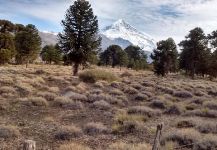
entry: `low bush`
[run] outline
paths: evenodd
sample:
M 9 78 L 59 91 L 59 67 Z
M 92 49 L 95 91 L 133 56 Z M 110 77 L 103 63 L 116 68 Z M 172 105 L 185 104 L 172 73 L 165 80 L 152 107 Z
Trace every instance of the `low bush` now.
M 165 102 L 160 100 L 153 100 L 150 104 L 149 106 L 153 108 L 162 109 L 166 109 L 167 107 Z
M 204 107 L 214 110 L 217 110 L 217 101 L 215 100 L 211 101 L 207 101 L 203 103 Z
M 206 135 L 204 138 L 200 139 L 198 143 L 195 143 L 195 144 L 193 148 L 193 150 L 216 150 L 217 148 L 217 136 L 212 135 L 210 134 L 211 135 Z
M 178 128 L 192 128 L 196 126 L 197 124 L 194 120 L 190 119 L 183 119 L 185 120 L 181 120 L 177 121 L 176 126 Z
M 52 101 L 56 98 L 54 97 L 57 97 L 57 95 L 53 93 L 49 92 L 41 92 L 37 93 L 37 96 L 45 98 L 47 101 Z
M 64 126 L 59 129 L 55 134 L 55 138 L 58 140 L 71 140 L 72 138 L 76 138 L 81 137 L 83 133 L 81 129 L 73 125 L 69 126 Z
M 192 98 L 193 97 L 192 93 L 191 93 L 187 91 L 178 91 L 174 92 L 174 94 L 175 97 L 184 98 Z
M 200 133 L 193 129 L 183 129 L 181 130 L 176 131 L 172 132 L 169 132 L 162 137 L 161 144 L 164 145 L 168 142 L 177 142 L 180 146 L 185 145 L 190 145 L 185 148 L 193 148 L 192 142 L 193 143 L 197 143 L 201 137 Z
M 144 101 L 148 100 L 148 96 L 144 94 L 140 94 L 140 93 L 136 95 L 135 98 L 136 101 Z
M 217 118 L 217 111 L 205 109 L 195 109 L 197 110 L 190 111 L 185 113 L 184 115 L 187 116 L 197 116 L 202 117 L 213 118 Z
M 202 133 L 207 133 L 205 134 L 210 133 L 217 134 L 217 123 L 215 122 L 201 122 L 197 127 L 198 131 Z
M 166 114 L 173 115 L 180 115 L 185 111 L 183 107 L 178 105 L 174 105 L 170 106 L 164 113 Z
M 97 82 L 99 80 L 103 80 L 108 82 L 112 82 L 118 80 L 118 78 L 114 75 L 111 73 L 104 70 L 89 70 L 85 71 L 79 74 L 79 78 L 84 82 L 93 83 Z
M 49 105 L 47 101 L 47 100 L 42 97 L 32 97 L 28 100 L 33 104 L 31 105 L 38 106 L 43 106 L 47 107 Z
M 139 114 L 146 115 L 148 117 L 160 116 L 161 114 L 162 113 L 158 110 L 155 110 L 145 106 L 134 106 L 128 109 L 128 111 L 129 114 Z
M 19 131 L 16 127 L 12 126 L 2 126 L 1 124 L 0 129 L 0 140 L 1 138 L 5 139 L 17 137 L 21 134 L 20 133 Z
M 60 146 L 59 150 L 91 150 L 89 147 L 75 143 L 71 143 L 69 144 L 65 144 Z
M 151 146 L 148 144 L 143 143 L 135 144 L 129 144 L 122 142 L 116 142 L 118 143 L 114 143 L 109 146 L 108 150 L 151 150 Z
M 100 123 L 93 122 L 89 123 L 85 126 L 84 131 L 86 134 L 90 135 L 105 134 L 111 133 L 110 132 L 110 130 L 105 126 L 101 123 Z
M 105 101 L 103 100 L 99 101 L 97 101 L 93 103 L 93 107 L 101 110 L 109 110 L 111 107 L 111 105 Z
M 81 109 L 83 108 L 83 104 L 81 102 L 72 100 L 68 98 L 64 97 L 57 97 L 56 99 L 55 97 L 54 104 L 53 102 L 54 106 L 65 108 L 72 109 Z

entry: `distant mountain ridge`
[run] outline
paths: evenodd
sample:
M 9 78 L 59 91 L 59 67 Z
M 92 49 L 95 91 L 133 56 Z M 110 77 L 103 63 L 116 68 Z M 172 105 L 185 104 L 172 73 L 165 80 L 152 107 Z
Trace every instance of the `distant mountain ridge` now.
M 115 22 L 111 25 L 105 28 L 101 31 L 100 35 L 102 38 L 102 42 L 101 46 L 102 50 L 105 50 L 108 46 L 113 45 L 118 45 L 122 47 L 123 49 L 130 45 L 133 45 L 138 46 L 143 50 L 145 51 L 148 56 L 148 61 L 151 62 L 150 55 L 152 52 L 156 47 L 156 43 L 154 39 L 148 35 L 139 31 L 135 28 L 131 26 L 131 25 L 127 23 L 122 19 L 119 20 Z M 44 32 L 39 32 L 39 34 L 42 40 L 42 47 L 46 45 L 55 44 L 58 42 L 58 38 L 57 37 L 58 33 L 52 32 L 42 31 Z

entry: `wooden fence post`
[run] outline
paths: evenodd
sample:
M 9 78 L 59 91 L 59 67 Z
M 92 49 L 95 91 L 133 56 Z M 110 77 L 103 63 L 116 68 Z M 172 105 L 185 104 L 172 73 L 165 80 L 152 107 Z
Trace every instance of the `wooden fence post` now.
M 154 144 L 152 150 L 160 150 L 160 139 L 162 134 L 163 124 L 159 124 L 157 127 L 156 136 L 155 137 Z
M 23 150 L 36 150 L 36 142 L 31 140 L 25 140 L 23 144 Z

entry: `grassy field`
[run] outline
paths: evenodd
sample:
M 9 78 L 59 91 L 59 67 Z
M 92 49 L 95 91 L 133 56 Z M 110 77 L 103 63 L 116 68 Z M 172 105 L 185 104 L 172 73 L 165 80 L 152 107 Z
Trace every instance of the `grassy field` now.
M 204 79 L 200 79 L 192 80 L 181 75 L 170 75 L 165 78 L 157 78 L 152 72 L 144 71 L 138 72 L 124 69 L 120 71 L 119 69 L 99 68 L 95 70 L 84 70 L 79 77 L 72 77 L 71 67 L 59 66 L 35 65 L 31 65 L 27 69 L 23 66 L 8 66 L 0 67 L 0 150 L 18 150 L 22 145 L 23 140 L 30 139 L 37 141 L 37 149 L 48 150 L 88 150 L 92 149 L 115 150 L 147 150 L 151 149 L 156 131 L 156 127 L 159 122 L 164 124 L 163 134 L 161 143 L 164 149 L 167 150 L 184 145 L 189 145 L 182 149 L 207 150 L 217 150 L 217 82 Z

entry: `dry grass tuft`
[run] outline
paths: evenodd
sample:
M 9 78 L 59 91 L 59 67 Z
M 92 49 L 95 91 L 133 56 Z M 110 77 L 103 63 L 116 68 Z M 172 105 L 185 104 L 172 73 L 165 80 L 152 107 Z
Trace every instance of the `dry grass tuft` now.
M 45 98 L 47 101 L 52 101 L 58 96 L 56 94 L 49 92 L 44 91 L 46 92 L 41 92 L 37 93 L 37 96 Z
M 109 110 L 111 107 L 111 105 L 107 102 L 103 100 L 99 100 L 101 101 L 97 101 L 93 103 L 93 107 L 101 110 Z
M 161 114 L 162 113 L 158 110 L 155 110 L 145 106 L 132 106 L 134 107 L 130 107 L 128 110 L 128 113 L 131 114 L 141 114 L 149 117 L 160 116 Z
M 0 140 L 1 138 L 5 139 L 14 138 L 19 136 L 20 134 L 19 130 L 15 127 L 13 126 L 0 126 Z
M 118 143 L 114 143 L 109 146 L 108 150 L 151 150 L 151 145 L 143 143 L 135 144 L 129 144 L 122 142 L 116 142 Z
M 192 98 L 193 97 L 192 93 L 191 93 L 187 91 L 178 91 L 174 92 L 174 94 L 175 97 L 184 98 Z
M 101 123 L 97 122 L 98 123 L 94 122 L 90 122 L 92 123 L 89 123 L 85 126 L 84 131 L 86 134 L 91 135 L 103 134 L 107 134 L 110 133 L 110 130 L 105 126 Z
M 216 150 L 217 146 L 217 136 L 215 136 L 211 134 L 208 135 L 207 135 L 202 139 L 198 140 L 200 141 L 194 145 L 193 150 Z
M 55 137 L 57 140 L 71 140 L 71 139 L 80 137 L 84 134 L 83 133 L 81 129 L 73 125 L 69 126 L 64 126 L 62 127 L 56 132 Z
M 59 150 L 91 150 L 89 147 L 75 143 L 71 143 L 69 144 L 65 144 L 60 146 Z
M 28 100 L 33 104 L 31 105 L 38 106 L 42 106 L 47 107 L 49 105 L 47 101 L 47 100 L 42 97 L 32 97 Z
M 54 106 L 62 107 L 62 108 L 77 109 L 81 109 L 83 108 L 83 104 L 81 102 L 72 100 L 66 97 L 62 96 L 63 97 L 59 97 L 55 98 L 54 102 Z
M 117 81 L 118 79 L 115 75 L 110 72 L 108 72 L 104 70 L 99 70 L 93 69 L 95 70 L 89 70 L 85 71 L 80 74 L 79 73 L 79 77 L 83 82 L 94 83 L 100 80 L 103 80 L 109 82 Z

